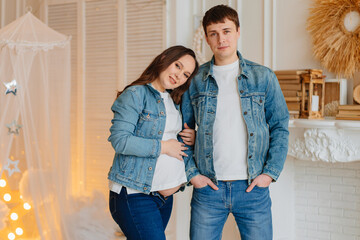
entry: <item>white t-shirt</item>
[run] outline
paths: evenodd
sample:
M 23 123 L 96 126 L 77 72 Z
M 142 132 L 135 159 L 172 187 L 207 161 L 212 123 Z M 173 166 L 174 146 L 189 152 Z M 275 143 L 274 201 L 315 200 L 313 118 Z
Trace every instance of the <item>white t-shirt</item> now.
M 185 166 L 184 161 L 181 161 L 176 158 L 163 154 L 161 154 L 157 160 L 153 179 L 152 184 L 151 191 L 156 191 L 168 189 L 178 186 L 186 182 L 187 180 L 185 172 Z M 182 120 L 179 111 L 175 107 L 173 100 L 168 92 L 160 92 L 162 98 L 164 102 L 166 111 L 166 123 L 164 133 L 162 139 L 164 141 L 168 140 L 173 139 L 177 140 L 177 134 L 181 131 L 182 127 Z
M 241 105 L 238 87 L 238 82 L 237 78 L 240 72 L 239 60 L 231 64 L 222 66 L 213 65 L 213 74 L 218 86 L 218 90 L 216 115 L 213 129 L 214 159 L 214 167 L 216 174 L 218 180 L 243 180 L 248 179 L 247 160 L 248 138 L 246 124 L 242 115 Z
M 157 160 L 151 188 L 151 192 L 169 189 L 181 185 L 187 181 L 184 162 L 177 159 L 161 153 Z M 162 139 L 164 141 L 171 139 L 177 139 L 177 134 L 181 131 L 182 127 L 182 120 L 179 111 L 175 107 L 173 100 L 168 92 L 159 92 L 164 102 L 166 113 L 166 122 L 164 132 Z M 109 180 L 109 186 L 110 190 L 119 194 L 123 185 L 119 184 Z M 127 187 L 127 194 L 138 193 L 142 192 Z

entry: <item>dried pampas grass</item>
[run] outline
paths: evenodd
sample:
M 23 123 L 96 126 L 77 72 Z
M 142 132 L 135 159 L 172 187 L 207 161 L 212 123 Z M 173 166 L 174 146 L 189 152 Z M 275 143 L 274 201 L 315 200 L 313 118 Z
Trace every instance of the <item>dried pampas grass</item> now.
M 307 29 L 311 35 L 314 46 L 313 50 L 316 58 L 320 60 L 321 64 L 331 72 L 335 72 L 338 76 L 349 77 L 353 77 L 354 73 L 360 69 L 360 25 L 354 31 L 350 32 L 344 27 L 344 18 L 349 12 L 356 11 L 360 12 L 360 0 L 313 0 L 313 5 L 310 9 L 310 15 L 307 21 Z

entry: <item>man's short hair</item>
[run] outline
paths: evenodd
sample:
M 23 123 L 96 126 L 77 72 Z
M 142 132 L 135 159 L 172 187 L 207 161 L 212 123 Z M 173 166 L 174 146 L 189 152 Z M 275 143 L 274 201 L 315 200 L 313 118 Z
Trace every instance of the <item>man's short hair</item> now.
M 240 26 L 238 15 L 236 10 L 226 5 L 217 5 L 208 10 L 204 15 L 202 23 L 205 34 L 207 37 L 206 27 L 212 24 L 221 22 L 225 22 L 225 19 L 227 19 L 234 22 L 237 30 Z

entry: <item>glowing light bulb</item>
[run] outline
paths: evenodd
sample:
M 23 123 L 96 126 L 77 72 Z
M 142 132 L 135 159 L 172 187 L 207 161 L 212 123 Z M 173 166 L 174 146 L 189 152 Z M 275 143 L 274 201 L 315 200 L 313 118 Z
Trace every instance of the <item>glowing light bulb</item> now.
M 11 195 L 9 193 L 5 193 L 7 194 L 4 194 L 4 200 L 8 202 L 9 201 L 11 200 Z
M 1 179 L 0 182 L 0 187 L 5 187 L 6 185 L 6 181 L 3 179 Z
M 30 210 L 31 209 L 31 205 L 28 203 L 24 203 L 24 205 L 23 206 L 25 210 Z
M 9 233 L 8 235 L 8 239 L 10 240 L 14 240 L 15 238 L 15 234 L 13 233 Z
M 15 221 L 16 219 L 17 221 L 18 217 L 17 213 L 12 213 L 10 216 L 11 219 Z
M 15 231 L 16 233 L 16 234 L 20 236 L 21 235 L 23 234 L 23 229 L 19 227 L 18 228 L 17 227 Z

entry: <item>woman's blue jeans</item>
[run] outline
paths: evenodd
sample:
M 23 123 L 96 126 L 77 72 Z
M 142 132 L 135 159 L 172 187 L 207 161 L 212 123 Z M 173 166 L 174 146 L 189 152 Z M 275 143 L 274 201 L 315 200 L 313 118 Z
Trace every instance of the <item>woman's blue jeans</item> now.
M 141 193 L 131 194 L 128 195 L 125 187 L 123 187 L 120 194 L 110 191 L 109 206 L 112 217 L 119 226 L 127 238 L 129 240 L 138 240 L 142 239 L 151 240 L 165 240 L 165 229 L 170 218 L 173 202 L 173 197 L 171 196 L 165 199 L 165 198 L 156 192 L 149 195 Z
M 193 190 L 193 195 L 191 203 L 191 213 L 190 236 L 190 240 L 221 240 L 223 227 L 230 212 L 234 215 L 242 240 L 272 240 L 272 234 L 271 200 L 269 194 L 269 188 L 262 188 L 255 186 L 253 190 L 247 194 L 246 190 L 248 186 L 247 180 L 240 180 L 236 181 L 219 181 L 218 186 L 219 190 L 215 191 L 211 187 L 207 186 L 203 188 Z

